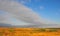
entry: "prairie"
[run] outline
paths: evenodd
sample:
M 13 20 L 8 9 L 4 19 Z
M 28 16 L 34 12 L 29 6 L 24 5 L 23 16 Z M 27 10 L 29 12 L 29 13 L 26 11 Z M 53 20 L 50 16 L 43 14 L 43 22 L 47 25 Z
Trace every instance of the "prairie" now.
M 5 28 L 1 27 L 0 30 L 0 36 L 60 36 L 60 28 Z

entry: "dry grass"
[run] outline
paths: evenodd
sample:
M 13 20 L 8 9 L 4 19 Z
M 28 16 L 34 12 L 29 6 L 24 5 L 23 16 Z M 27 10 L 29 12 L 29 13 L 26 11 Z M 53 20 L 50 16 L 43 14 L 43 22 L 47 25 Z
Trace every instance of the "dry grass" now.
M 0 28 L 0 36 L 60 36 L 60 28 Z

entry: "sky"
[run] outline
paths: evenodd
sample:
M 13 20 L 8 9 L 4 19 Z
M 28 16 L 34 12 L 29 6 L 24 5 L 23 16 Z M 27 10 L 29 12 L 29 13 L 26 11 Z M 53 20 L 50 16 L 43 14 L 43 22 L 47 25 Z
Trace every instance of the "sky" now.
M 23 3 L 24 5 L 30 8 L 35 11 L 43 18 L 54 21 L 58 23 L 60 23 L 60 0 L 25 0 L 27 1 L 23 0 L 19 0 L 19 2 Z
M 28 3 L 24 3 L 24 4 L 35 11 L 41 15 L 39 16 L 42 16 L 44 18 L 50 19 L 55 21 L 58 22 L 60 21 L 60 0 L 38 0 L 34 1 L 36 0 L 31 0 L 31 2 L 27 4 Z
M 6 23 L 14 25 L 22 25 L 35 24 L 60 24 L 60 0 L 0 0 L 0 23 Z

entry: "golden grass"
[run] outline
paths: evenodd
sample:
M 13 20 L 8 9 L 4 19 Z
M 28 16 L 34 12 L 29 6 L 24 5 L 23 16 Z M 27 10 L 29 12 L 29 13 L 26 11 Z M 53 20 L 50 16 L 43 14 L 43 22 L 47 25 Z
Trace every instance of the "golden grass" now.
M 60 28 L 0 28 L 0 36 L 60 36 Z

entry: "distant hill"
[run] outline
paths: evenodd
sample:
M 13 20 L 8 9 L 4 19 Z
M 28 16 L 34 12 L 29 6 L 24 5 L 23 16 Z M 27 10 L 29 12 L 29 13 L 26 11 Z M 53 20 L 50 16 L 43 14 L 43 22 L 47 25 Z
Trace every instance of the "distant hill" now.
M 11 27 L 13 25 L 2 23 L 0 23 L 0 27 Z
M 36 25 L 38 24 L 34 25 L 21 25 L 23 26 L 19 25 L 13 25 L 2 23 L 0 23 L 0 27 L 16 27 L 21 28 L 19 27 L 24 28 L 24 27 L 29 28 L 31 27 L 36 28 L 60 28 L 60 25 L 58 24 L 42 24 Z

